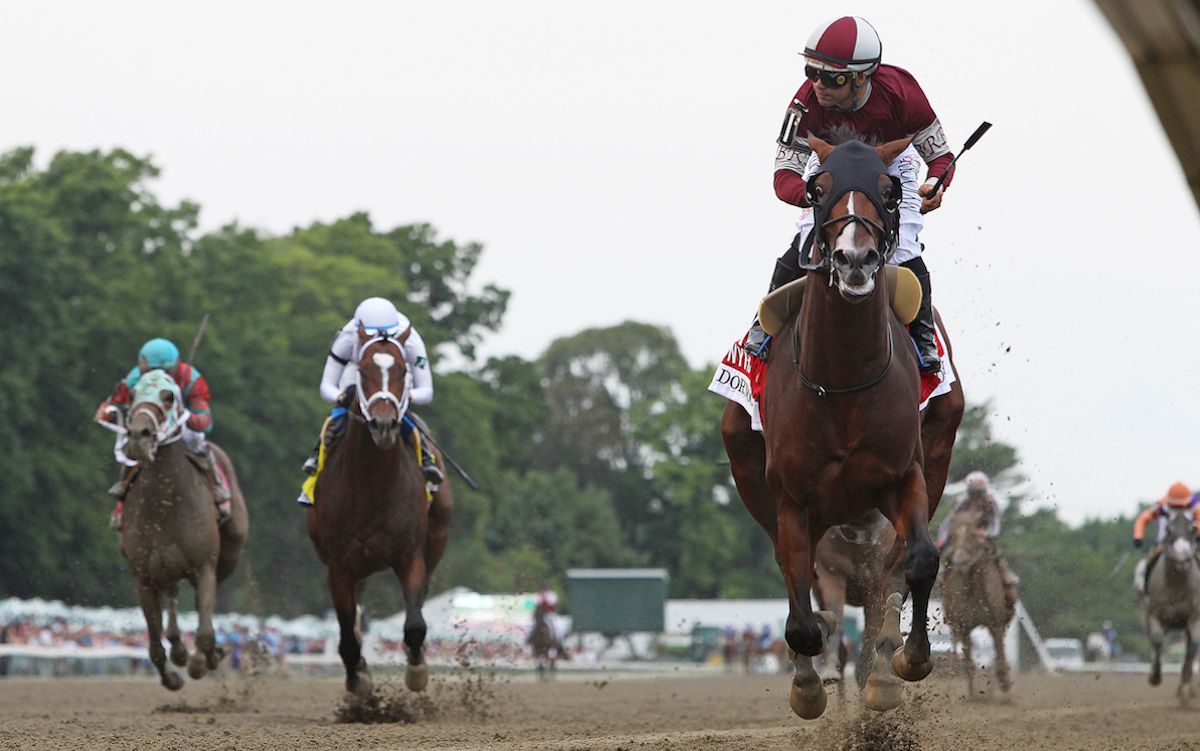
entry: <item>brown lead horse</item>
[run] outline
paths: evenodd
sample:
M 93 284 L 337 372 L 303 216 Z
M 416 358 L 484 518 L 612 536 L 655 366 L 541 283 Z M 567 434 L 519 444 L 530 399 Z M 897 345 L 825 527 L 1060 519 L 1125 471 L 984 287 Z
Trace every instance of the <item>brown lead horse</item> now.
M 929 535 L 928 522 L 937 501 L 927 491 L 943 483 L 958 419 L 921 420 L 918 362 L 906 330 L 890 309 L 886 276 L 880 273 L 896 232 L 895 206 L 901 188 L 888 176 L 886 166 L 905 146 L 904 140 L 875 150 L 853 140 L 834 148 L 810 136 L 823 170 L 808 182 L 817 207 L 814 249 L 815 272 L 829 279 L 810 279 L 800 310 L 776 339 L 766 373 L 762 406 L 764 430 L 762 438 L 750 431 L 748 418 L 738 405 L 728 405 L 721 427 L 735 481 L 746 507 L 772 538 L 788 590 L 790 609 L 785 635 L 797 667 L 788 701 L 799 716 L 813 719 L 823 713 L 827 696 L 810 658 L 821 653 L 837 622 L 831 612 L 812 613 L 810 594 L 816 545 L 831 527 L 852 522 L 878 509 L 898 533 L 887 559 L 885 615 L 864 699 L 867 707 L 881 711 L 897 706 L 903 697 L 898 677 L 913 681 L 923 679 L 932 669 L 927 627 L 928 598 L 938 571 L 938 551 Z M 901 637 L 898 613 L 907 593 L 913 593 L 913 628 L 906 642 Z M 961 388 L 955 394 L 961 414 Z M 937 448 L 926 458 L 925 445 Z
M 315 486 L 314 506 L 308 511 L 308 530 L 320 560 L 328 567 L 328 583 L 340 626 L 339 652 L 346 670 L 346 690 L 357 697 L 369 696 L 373 687 L 362 649 L 357 595 L 369 575 L 391 568 L 402 586 L 405 614 L 404 642 L 408 660 L 405 681 L 410 690 L 421 691 L 427 683 L 428 671 L 424 656 L 426 625 L 421 613 L 432 572 L 444 554 L 453 504 L 449 482 L 443 483 L 430 502 L 417 458 L 400 437 L 402 419 L 407 411 L 411 382 L 402 350 L 411 328 L 396 337 L 383 335 L 370 337 L 360 325 L 357 399 L 349 408 L 344 436 L 331 447 Z
M 196 680 L 217 667 L 225 652 L 216 645 L 212 618 L 218 585 L 234 572 L 248 532 L 248 515 L 233 467 L 226 453 L 210 441 L 212 452 L 228 482 L 231 493 L 231 519 L 219 526 L 212 491 L 206 476 L 187 457 L 177 405 L 182 401 L 177 385 L 164 372 L 157 370 L 146 373 L 135 387 L 127 425 L 128 442 L 123 451 L 142 465 L 125 499 L 119 548 L 135 575 L 139 601 L 147 623 L 150 656 L 165 688 L 178 691 L 184 683 L 178 674 L 167 669 L 162 620 L 164 594 L 168 613 L 166 636 L 171 646 L 170 657 L 175 666 L 187 666 L 189 675 Z M 186 579 L 194 587 L 199 622 L 195 636 L 196 652 L 190 657 L 181 640 L 177 619 L 179 582 Z

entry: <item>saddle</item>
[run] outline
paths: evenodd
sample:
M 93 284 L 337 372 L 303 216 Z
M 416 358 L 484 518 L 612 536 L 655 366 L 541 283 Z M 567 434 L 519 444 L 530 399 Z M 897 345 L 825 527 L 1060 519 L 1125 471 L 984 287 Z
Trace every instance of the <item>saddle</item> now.
M 763 298 L 759 310 L 760 325 L 767 334 L 776 336 L 783 331 L 787 321 L 791 319 L 802 303 L 807 275 L 776 289 Z M 884 269 L 893 311 L 902 324 L 908 325 L 916 316 L 920 306 L 922 295 L 920 284 L 913 272 L 902 266 L 886 265 Z

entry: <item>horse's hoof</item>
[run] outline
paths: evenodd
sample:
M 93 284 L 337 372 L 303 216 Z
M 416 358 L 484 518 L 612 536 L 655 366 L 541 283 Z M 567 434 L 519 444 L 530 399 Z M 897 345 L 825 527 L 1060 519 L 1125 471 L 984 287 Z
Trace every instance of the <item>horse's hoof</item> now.
M 373 691 L 373 682 L 369 673 L 364 671 L 353 678 L 347 676 L 346 685 L 346 690 L 351 699 L 360 700 L 370 696 Z
M 195 652 L 189 659 L 187 665 L 187 670 L 190 677 L 195 680 L 199 680 L 205 676 L 208 670 L 207 663 L 207 659 L 203 653 Z
M 827 705 L 827 695 L 821 681 L 818 677 L 816 680 L 809 680 L 799 683 L 793 680 L 789 696 L 789 704 L 793 712 L 802 719 L 816 719 L 822 715 Z
M 823 631 L 826 639 L 832 633 L 836 630 L 837 624 L 837 617 L 832 611 L 821 610 L 814 613 L 814 617 L 817 619 L 819 627 L 823 627 Z
M 173 664 L 178 667 L 186 667 L 188 660 L 188 650 L 180 643 L 172 644 L 170 651 L 170 659 Z
M 1162 678 L 1161 672 L 1155 671 L 1150 674 L 1148 679 L 1151 686 L 1157 686 L 1161 684 Z
M 417 665 L 408 665 L 406 669 L 405 678 L 405 684 L 408 689 L 415 692 L 423 691 L 427 687 L 429 672 L 428 665 L 424 663 Z
M 172 691 L 178 691 L 183 687 L 184 683 L 183 679 L 176 673 L 172 672 L 168 672 L 163 674 L 161 681 L 164 687 Z
M 913 682 L 922 680 L 932 672 L 933 666 L 933 660 L 927 657 L 923 662 L 910 663 L 906 657 L 904 648 L 893 653 L 892 666 L 895 674 L 906 681 Z
M 219 666 L 220 661 L 223 659 L 226 653 L 223 647 L 216 647 L 207 655 L 207 666 L 209 671 L 215 671 Z
M 901 705 L 903 698 L 903 687 L 893 670 L 892 663 L 880 652 L 876 657 L 875 663 L 865 685 L 863 696 L 864 705 L 869 709 L 876 711 L 887 711 Z

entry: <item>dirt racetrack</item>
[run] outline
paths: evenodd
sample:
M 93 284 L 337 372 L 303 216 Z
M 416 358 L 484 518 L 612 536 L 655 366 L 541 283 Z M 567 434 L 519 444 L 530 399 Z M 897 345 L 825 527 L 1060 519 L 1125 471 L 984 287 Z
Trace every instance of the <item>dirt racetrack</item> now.
M 787 677 L 759 675 L 680 674 L 635 675 L 607 673 L 563 674 L 553 682 L 539 683 L 527 675 L 504 677 L 487 674 L 433 675 L 428 696 L 416 701 L 402 691 L 399 679 L 377 677 L 378 709 L 415 718 L 415 722 L 370 724 L 339 722 L 342 694 L 340 679 L 211 677 L 170 694 L 153 679 L 0 679 L 0 749 L 170 749 L 178 751 L 316 749 L 468 749 L 592 751 L 772 750 L 917 751 L 1011 749 L 1150 749 L 1166 751 L 1200 750 L 1200 699 L 1183 709 L 1174 696 L 1178 675 L 1166 675 L 1163 686 L 1151 689 L 1142 675 L 1020 675 L 1010 702 L 964 699 L 965 681 L 934 677 L 908 688 L 908 704 L 883 716 L 832 702 L 823 719 L 805 722 L 791 715 L 786 702 Z

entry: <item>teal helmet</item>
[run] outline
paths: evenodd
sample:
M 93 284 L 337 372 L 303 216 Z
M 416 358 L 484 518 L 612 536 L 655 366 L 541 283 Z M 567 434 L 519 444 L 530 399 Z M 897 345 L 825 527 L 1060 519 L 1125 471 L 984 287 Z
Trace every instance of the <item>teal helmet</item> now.
M 139 353 L 139 366 L 144 359 L 147 369 L 168 369 L 174 366 L 179 362 L 180 354 L 178 349 L 171 341 L 161 338 L 155 338 L 145 343 Z

